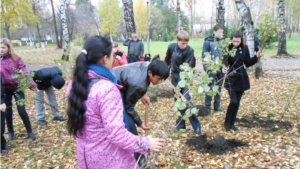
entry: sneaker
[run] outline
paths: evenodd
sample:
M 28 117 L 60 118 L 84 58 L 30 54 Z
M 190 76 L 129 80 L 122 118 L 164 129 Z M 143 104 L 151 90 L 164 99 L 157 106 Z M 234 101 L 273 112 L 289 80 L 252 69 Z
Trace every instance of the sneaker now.
M 47 121 L 43 120 L 38 120 L 39 125 L 45 126 L 46 124 L 47 126 Z
M 214 111 L 223 112 L 224 110 L 220 107 L 216 109 L 214 109 Z
M 195 131 L 194 129 L 194 134 L 197 135 L 201 135 L 201 129 L 198 127 Z
M 7 152 L 1 151 L 1 156 L 3 156 L 7 155 Z
M 60 121 L 65 121 L 67 119 L 61 116 L 56 116 L 58 117 L 54 117 L 53 120 Z
M 11 149 L 11 146 L 6 145 L 2 150 L 7 150 Z

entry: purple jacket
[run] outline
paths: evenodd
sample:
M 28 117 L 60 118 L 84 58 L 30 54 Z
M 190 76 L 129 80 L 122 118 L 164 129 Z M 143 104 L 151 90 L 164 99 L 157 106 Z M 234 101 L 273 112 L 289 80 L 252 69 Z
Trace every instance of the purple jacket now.
M 2 81 L 4 88 L 18 88 L 19 83 L 18 79 L 12 78 L 12 75 L 15 75 L 20 70 L 23 72 L 25 76 L 28 76 L 28 71 L 26 68 L 26 66 L 22 59 L 19 56 L 16 62 L 14 62 L 9 53 L 1 58 L 1 71 Z M 32 80 L 30 81 L 31 85 L 31 89 L 32 88 L 36 87 L 36 83 Z
M 85 169 L 87 164 L 89 169 L 134 169 L 136 161 L 134 157 L 134 152 L 145 154 L 149 148 L 149 138 L 134 135 L 127 130 L 123 121 L 123 105 L 121 96 L 119 90 L 120 86 L 114 84 L 109 80 L 98 75 L 92 71 L 89 71 L 89 79 L 100 78 L 101 80 L 95 83 L 91 88 L 87 99 L 85 103 L 87 108 L 85 115 L 85 125 L 82 130 L 82 134 L 76 138 L 76 149 L 79 169 Z M 68 96 L 72 86 L 72 82 L 70 82 L 67 89 L 67 94 Z

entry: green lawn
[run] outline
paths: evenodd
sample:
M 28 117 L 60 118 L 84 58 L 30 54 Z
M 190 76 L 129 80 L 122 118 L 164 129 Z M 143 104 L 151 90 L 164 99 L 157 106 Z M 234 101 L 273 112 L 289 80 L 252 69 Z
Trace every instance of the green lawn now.
M 28 47 L 30 46 L 15 47 L 16 50 L 28 65 L 46 65 L 53 64 L 55 60 L 59 60 L 63 53 L 63 49 L 56 49 L 56 44 L 48 44 L 45 49 L 38 48 Z M 167 48 L 170 43 L 174 43 L 176 41 L 169 42 L 155 41 L 151 41 L 150 44 L 150 52 L 152 56 L 159 54 L 162 60 L 165 56 Z M 291 39 L 287 38 L 287 50 L 289 54 L 296 55 L 300 55 L 300 38 L 298 34 L 294 34 Z M 196 58 L 200 59 L 204 40 L 203 38 L 199 39 L 194 39 L 190 40 L 189 45 L 194 49 Z M 274 47 L 265 49 L 264 56 L 267 57 L 275 56 L 277 52 L 277 46 L 276 48 L 278 42 L 275 42 L 271 45 Z M 80 46 L 73 46 L 71 52 L 71 56 L 78 55 L 82 47 Z M 127 53 L 127 47 L 123 46 L 122 42 L 119 42 L 119 47 L 124 50 L 125 53 Z M 148 53 L 148 48 L 146 40 L 144 43 L 145 53 Z

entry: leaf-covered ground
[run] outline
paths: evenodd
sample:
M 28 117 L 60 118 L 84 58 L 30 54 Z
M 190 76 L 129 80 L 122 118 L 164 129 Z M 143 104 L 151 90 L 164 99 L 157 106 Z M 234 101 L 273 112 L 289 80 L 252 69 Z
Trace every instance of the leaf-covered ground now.
M 158 102 L 153 103 L 150 109 L 150 124 L 152 128 L 151 134 L 159 137 L 163 137 L 167 140 L 165 148 L 161 153 L 151 154 L 149 158 L 152 168 L 269 168 L 300 168 L 300 102 L 299 81 L 285 81 L 280 78 L 276 78 L 272 77 L 267 74 L 262 78 L 257 81 L 251 73 L 251 89 L 244 94 L 238 114 L 238 120 L 235 124 L 240 129 L 236 132 L 232 131 L 226 133 L 223 127 L 225 113 L 212 112 L 211 115 L 204 117 L 198 117 L 202 125 L 202 135 L 198 136 L 194 136 L 189 122 L 187 122 L 187 131 L 175 133 L 173 131 L 175 124 L 175 115 L 172 111 L 173 103 L 173 98 L 158 98 Z M 7 156 L 1 157 L 1 168 L 76 168 L 77 164 L 74 138 L 68 135 L 66 129 L 66 122 L 62 122 L 52 121 L 52 117 L 48 106 L 47 111 L 46 119 L 49 123 L 48 126 L 39 126 L 35 116 L 35 108 L 32 91 L 27 91 L 26 107 L 31 119 L 32 126 L 37 137 L 37 141 L 32 141 L 27 138 L 26 131 L 16 111 L 14 113 L 15 139 L 8 143 L 14 147 L 9 151 Z M 66 108 L 65 87 L 61 90 L 56 92 L 59 104 L 59 108 L 64 117 Z M 229 102 L 228 94 L 224 90 L 222 100 L 222 108 L 226 109 Z M 144 106 L 139 102 L 136 109 L 139 110 L 140 116 L 144 116 Z M 202 104 L 204 99 L 198 98 L 193 100 L 194 104 Z M 161 84 L 160 87 L 169 87 L 168 84 Z M 145 134 L 141 130 L 140 133 Z

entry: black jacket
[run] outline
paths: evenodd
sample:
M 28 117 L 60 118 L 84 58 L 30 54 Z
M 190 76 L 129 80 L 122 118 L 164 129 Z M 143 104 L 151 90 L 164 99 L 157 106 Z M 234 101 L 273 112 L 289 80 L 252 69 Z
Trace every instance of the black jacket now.
M 255 64 L 255 62 L 256 64 L 258 59 L 256 55 L 255 56 L 251 58 L 250 55 L 248 47 L 240 45 L 237 49 L 236 53 L 234 57 L 230 56 L 224 56 L 223 60 L 225 65 L 230 67 L 229 68 L 228 76 L 225 80 L 225 87 L 227 90 L 238 91 L 244 91 L 250 89 L 250 84 L 248 75 L 246 70 L 244 66 L 249 67 Z M 229 45 L 229 50 L 233 50 L 233 45 Z
M 194 50 L 188 44 L 187 47 L 183 50 L 182 50 L 179 48 L 177 43 L 173 43 L 168 46 L 167 54 L 166 52 L 165 62 L 166 62 L 168 66 L 171 66 L 171 81 L 174 86 L 178 86 L 177 85 L 180 80 L 180 78 L 179 74 L 181 70 L 180 69 L 180 65 L 181 65 L 185 62 L 189 64 L 190 67 L 194 68 L 196 63 L 196 61 L 194 55 Z
M 33 79 L 36 83 L 39 90 L 44 90 L 52 86 L 50 82 L 50 81 L 54 75 L 59 74 L 61 77 L 62 75 L 62 70 L 57 67 L 51 67 L 47 68 L 44 68 L 37 71 L 34 71 L 34 75 Z
M 125 108 L 126 112 L 132 117 L 135 123 L 139 126 L 142 124 L 142 121 L 138 114 L 135 110 L 134 108 L 139 99 L 146 94 L 148 88 L 150 84 L 147 71 L 149 66 L 150 62 L 134 62 L 136 63 L 127 64 L 122 66 L 116 67 L 110 71 L 117 77 L 118 81 L 118 84 L 123 86 L 124 87 L 120 90 L 122 95 Z

